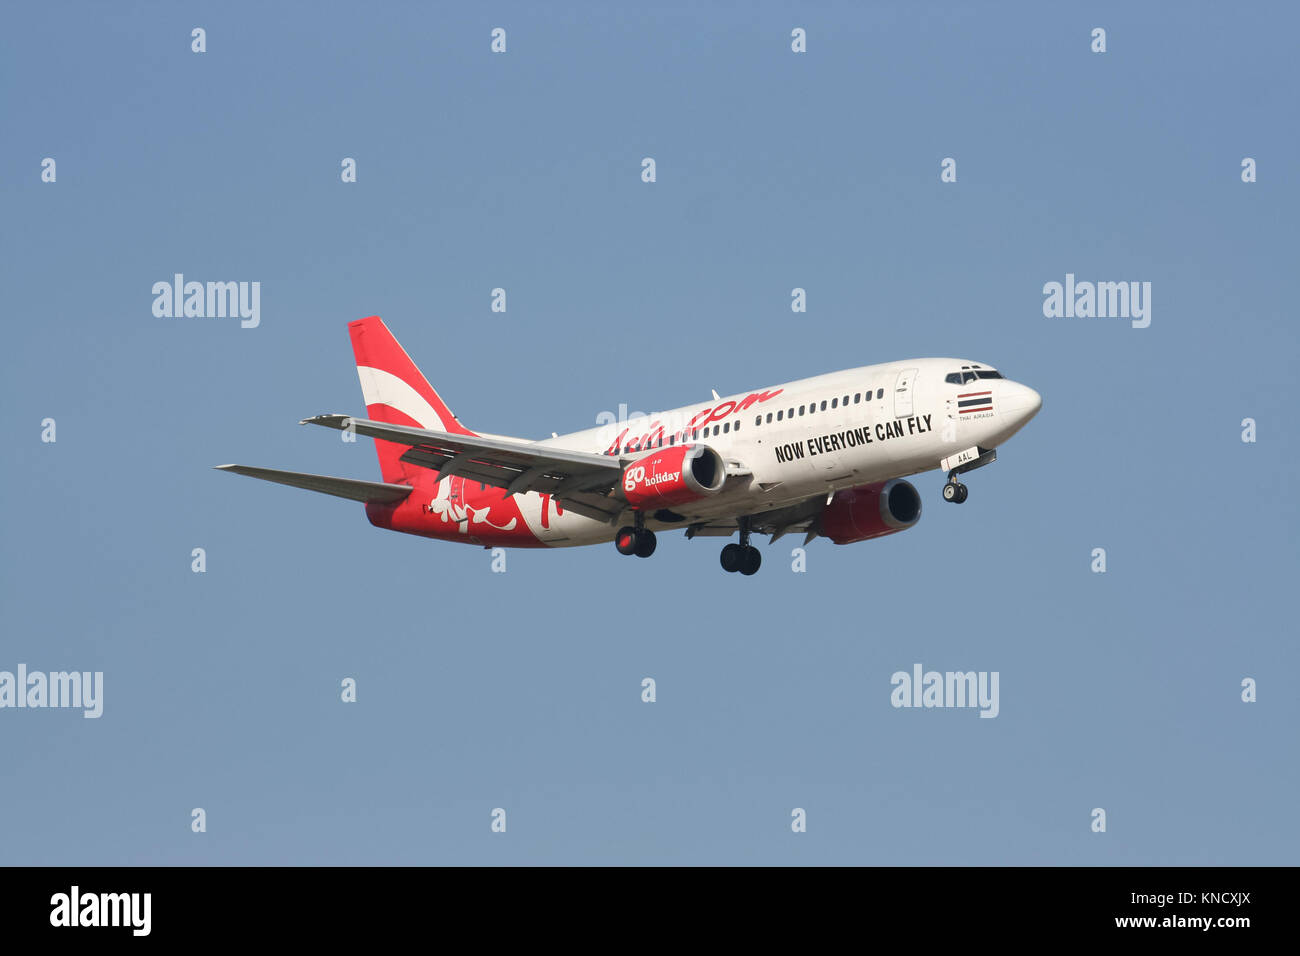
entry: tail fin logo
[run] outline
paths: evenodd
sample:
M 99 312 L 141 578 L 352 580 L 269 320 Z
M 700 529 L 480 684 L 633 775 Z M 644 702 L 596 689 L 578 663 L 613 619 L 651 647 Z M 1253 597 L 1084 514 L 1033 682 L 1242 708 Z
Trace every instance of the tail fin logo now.
M 369 417 L 381 422 L 464 435 L 475 434 L 460 424 L 445 403 L 377 315 L 348 323 L 358 375 Z M 375 447 L 384 481 L 390 483 L 424 484 L 431 475 L 427 470 L 401 461 L 401 457 L 410 446 L 376 439 Z
M 413 424 L 418 427 L 458 434 L 474 434 L 458 422 L 448 407 L 378 316 L 372 316 L 348 324 L 359 378 L 365 402 L 372 418 L 392 424 Z
M 379 405 L 383 405 L 401 413 L 416 423 L 421 428 L 443 431 L 449 430 L 437 411 L 415 388 L 393 373 L 381 369 L 358 364 L 357 369 L 365 403 L 368 408 Z

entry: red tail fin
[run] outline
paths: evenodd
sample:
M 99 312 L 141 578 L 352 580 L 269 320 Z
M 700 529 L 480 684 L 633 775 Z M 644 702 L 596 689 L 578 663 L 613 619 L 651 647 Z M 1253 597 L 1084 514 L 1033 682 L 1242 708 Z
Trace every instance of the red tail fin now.
M 476 434 L 461 425 L 378 316 L 372 316 L 348 324 L 368 417 L 372 420 L 466 435 Z M 410 447 L 376 439 L 375 443 L 384 482 L 403 483 L 421 473 L 428 474 L 427 469 L 401 462 L 399 457 Z

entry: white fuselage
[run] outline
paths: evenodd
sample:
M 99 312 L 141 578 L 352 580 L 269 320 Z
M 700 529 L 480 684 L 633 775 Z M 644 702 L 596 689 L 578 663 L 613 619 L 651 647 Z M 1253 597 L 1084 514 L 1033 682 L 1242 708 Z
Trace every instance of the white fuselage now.
M 1038 411 L 1042 401 L 1033 389 L 998 376 L 992 367 L 960 359 L 926 358 L 855 368 L 685 406 L 630 421 L 618 422 L 542 440 L 535 444 L 617 455 L 624 464 L 676 444 L 707 444 L 726 460 L 729 479 L 720 493 L 675 510 L 696 522 L 760 514 L 800 502 L 812 496 L 939 468 L 941 461 L 967 448 L 994 449 L 1015 434 Z M 569 511 L 535 530 L 542 541 L 564 546 L 611 540 L 616 527 Z M 525 516 L 542 507 L 540 501 L 522 503 Z M 648 528 L 681 527 L 656 521 L 647 515 Z M 956 374 L 958 383 L 944 380 Z

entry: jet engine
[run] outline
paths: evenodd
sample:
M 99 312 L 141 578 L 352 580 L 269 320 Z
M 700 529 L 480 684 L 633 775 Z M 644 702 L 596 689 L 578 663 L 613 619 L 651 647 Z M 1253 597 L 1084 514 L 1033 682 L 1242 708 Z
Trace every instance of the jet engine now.
M 623 472 L 622 485 L 627 500 L 633 508 L 648 509 L 689 503 L 716 494 L 722 487 L 726 479 L 725 465 L 720 455 L 710 447 L 696 444 L 661 449 L 632 463 Z
M 908 529 L 919 520 L 922 508 L 920 495 L 912 484 L 902 479 L 891 480 L 861 486 L 836 492 L 830 502 L 824 506 L 820 519 L 820 533 L 837 544 L 846 544 L 891 534 Z

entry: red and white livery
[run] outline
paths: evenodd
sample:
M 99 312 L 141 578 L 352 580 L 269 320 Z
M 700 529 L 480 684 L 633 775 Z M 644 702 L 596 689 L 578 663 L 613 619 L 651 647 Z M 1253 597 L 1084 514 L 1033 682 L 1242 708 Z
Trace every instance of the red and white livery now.
M 948 472 L 943 499 L 960 504 L 968 494 L 957 476 L 995 461 L 997 449 L 1040 411 L 1041 397 L 1031 388 L 1004 378 L 995 368 L 967 360 L 930 358 L 854 368 L 673 409 L 633 422 L 611 424 L 537 441 L 478 433 L 461 424 L 377 315 L 350 323 L 349 329 L 368 418 L 326 414 L 302 421 L 374 438 L 383 481 L 372 482 L 237 465 L 218 465 L 223 470 L 364 502 L 369 522 L 384 529 L 489 547 L 558 547 L 613 542 L 620 553 L 647 557 L 654 551 L 657 531 L 683 529 L 687 537 L 739 535 L 721 551 L 723 569 L 752 575 L 762 562 L 750 536 L 764 533 L 774 540 L 793 531 L 845 544 L 905 531 L 921 518 L 921 496 L 904 477 L 938 468 Z

